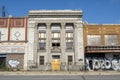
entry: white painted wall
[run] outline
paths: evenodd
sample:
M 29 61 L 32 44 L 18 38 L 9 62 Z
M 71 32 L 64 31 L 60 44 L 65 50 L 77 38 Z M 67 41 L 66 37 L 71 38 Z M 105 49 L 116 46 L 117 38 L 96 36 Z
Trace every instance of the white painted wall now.
M 7 41 L 8 39 L 8 28 L 0 28 L 0 30 L 1 34 L 4 34 L 2 35 L 1 36 L 1 41 Z
M 13 41 L 22 41 L 22 40 L 25 40 L 25 28 L 11 28 L 11 33 L 10 33 L 10 40 L 13 40 Z M 15 35 L 17 35 L 15 36 Z M 16 36 L 18 36 L 16 37 Z M 17 39 L 19 39 L 17 40 Z

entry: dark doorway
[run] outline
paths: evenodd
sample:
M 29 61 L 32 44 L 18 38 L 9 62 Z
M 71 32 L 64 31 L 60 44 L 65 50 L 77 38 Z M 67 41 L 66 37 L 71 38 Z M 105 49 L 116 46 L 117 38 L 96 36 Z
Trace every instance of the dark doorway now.
M 4 70 L 6 67 L 6 57 L 0 57 L 0 70 Z
M 72 65 L 73 61 L 73 56 L 69 55 L 68 58 L 68 65 Z
M 89 66 L 92 71 L 93 69 L 93 63 L 91 59 L 89 62 Z
M 0 57 L 0 70 L 4 70 L 6 67 L 6 55 L 5 54 L 1 54 Z

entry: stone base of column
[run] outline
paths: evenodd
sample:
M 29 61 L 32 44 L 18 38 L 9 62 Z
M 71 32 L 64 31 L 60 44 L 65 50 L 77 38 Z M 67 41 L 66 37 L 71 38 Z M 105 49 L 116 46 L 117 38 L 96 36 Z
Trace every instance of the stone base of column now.
M 46 68 L 45 66 L 46 70 L 50 71 L 51 69 L 52 71 L 52 66 L 50 62 L 47 62 L 46 64 Z
M 83 66 L 81 65 L 67 65 L 67 70 L 70 71 L 83 71 Z
M 61 65 L 61 70 L 63 71 L 67 71 L 68 68 L 67 67 L 66 62 L 62 62 Z
M 84 65 L 79 63 L 80 62 L 75 62 L 74 66 L 73 64 L 69 65 L 65 63 L 67 62 L 62 62 L 61 65 L 61 70 L 64 71 L 82 71 L 84 69 Z
M 33 68 L 37 68 L 37 64 L 32 60 L 29 60 L 28 63 L 28 70 L 32 69 Z
M 75 67 L 79 68 L 80 71 L 83 71 L 84 69 L 84 65 L 83 61 L 78 61 L 80 62 L 75 62 Z

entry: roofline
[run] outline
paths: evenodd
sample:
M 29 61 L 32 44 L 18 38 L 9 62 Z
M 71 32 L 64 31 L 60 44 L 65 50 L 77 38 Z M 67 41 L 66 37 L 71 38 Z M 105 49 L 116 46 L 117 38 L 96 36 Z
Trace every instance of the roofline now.
M 82 24 L 85 25 L 120 25 L 120 24 L 91 24 L 87 23 L 89 24 Z
M 44 16 L 49 15 L 47 16 L 56 15 L 64 15 L 64 16 L 68 15 L 72 15 L 76 16 L 74 15 L 81 16 L 82 16 L 82 10 L 30 10 L 28 14 L 28 16 L 35 15 L 42 15 L 42 16 L 46 15 Z
M 29 12 L 84 12 L 81 10 L 72 10 L 67 9 L 63 10 L 29 10 Z
M 11 18 L 27 18 L 29 16 L 25 16 L 23 17 L 0 17 L 0 19 L 4 19 Z

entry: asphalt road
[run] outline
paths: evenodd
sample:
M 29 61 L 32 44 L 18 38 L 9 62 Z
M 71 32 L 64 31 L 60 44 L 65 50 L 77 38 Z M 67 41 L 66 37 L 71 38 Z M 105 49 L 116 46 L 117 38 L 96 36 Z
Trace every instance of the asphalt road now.
M 90 75 L 92 76 L 88 75 L 90 76 L 84 76 L 85 79 L 83 80 L 120 80 L 120 75 Z
M 37 76 L 8 76 L 0 75 L 0 80 L 120 80 L 120 75 L 111 75 L 101 76 L 103 75 L 99 76 L 95 75 L 94 76 L 92 75 L 86 76 L 88 75 L 84 76 L 78 76 L 80 75 L 74 76 L 75 75 L 71 76 L 72 75 L 68 76 L 64 75 L 65 76 L 61 75 L 58 75 L 54 76 L 56 75 L 51 76 L 53 75 L 48 76 L 50 75 L 42 76 L 43 75 Z

